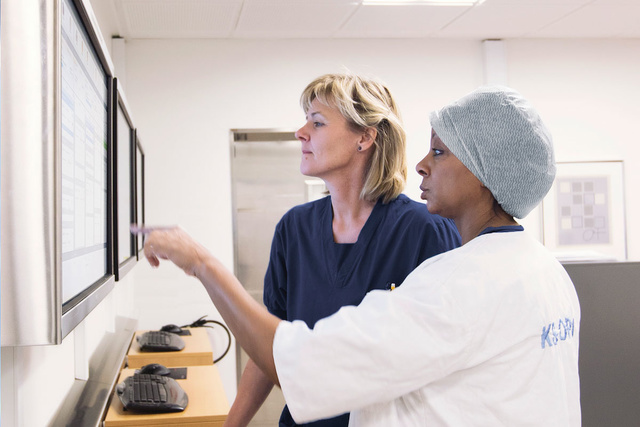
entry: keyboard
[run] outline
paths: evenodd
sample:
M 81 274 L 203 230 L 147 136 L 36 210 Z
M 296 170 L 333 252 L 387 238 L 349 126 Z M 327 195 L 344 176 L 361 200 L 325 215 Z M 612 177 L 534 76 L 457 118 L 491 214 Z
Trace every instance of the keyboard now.
M 185 344 L 181 337 L 176 334 L 164 331 L 148 331 L 138 336 L 137 339 L 141 351 L 159 352 L 178 351 L 184 349 Z
M 149 413 L 155 413 L 178 412 L 184 411 L 188 403 L 188 396 L 176 381 L 170 377 L 146 374 L 135 374 L 126 379 L 116 387 L 116 392 L 122 403 L 125 410 L 135 411 Z

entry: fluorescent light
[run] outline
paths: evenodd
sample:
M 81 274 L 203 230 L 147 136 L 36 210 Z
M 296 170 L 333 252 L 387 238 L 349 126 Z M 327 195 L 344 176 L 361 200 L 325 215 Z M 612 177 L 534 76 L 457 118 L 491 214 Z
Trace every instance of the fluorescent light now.
M 403 5 L 421 5 L 444 6 L 471 6 L 482 3 L 486 0 L 363 0 L 362 5 L 396 5 L 398 6 Z

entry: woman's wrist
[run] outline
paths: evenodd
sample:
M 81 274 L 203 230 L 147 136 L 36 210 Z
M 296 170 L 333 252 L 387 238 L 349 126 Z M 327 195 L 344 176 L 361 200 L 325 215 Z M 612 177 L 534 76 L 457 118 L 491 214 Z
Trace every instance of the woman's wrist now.
M 194 260 L 192 268 L 192 274 L 197 278 L 202 281 L 206 273 L 207 266 L 211 257 L 206 250 L 201 247 L 195 247 L 195 253 Z

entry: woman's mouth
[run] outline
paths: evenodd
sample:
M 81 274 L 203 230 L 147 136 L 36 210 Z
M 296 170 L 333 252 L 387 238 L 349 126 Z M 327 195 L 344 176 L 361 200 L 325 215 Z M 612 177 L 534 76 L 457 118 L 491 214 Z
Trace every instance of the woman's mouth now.
M 429 192 L 429 189 L 421 186 L 419 187 L 422 192 L 421 195 L 421 199 L 426 200 L 427 193 Z

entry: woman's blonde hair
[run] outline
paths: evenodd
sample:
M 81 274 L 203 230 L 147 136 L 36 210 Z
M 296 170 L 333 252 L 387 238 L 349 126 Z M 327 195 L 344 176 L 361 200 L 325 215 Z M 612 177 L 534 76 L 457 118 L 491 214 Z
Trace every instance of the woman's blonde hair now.
M 350 74 L 327 74 L 317 78 L 306 87 L 301 96 L 300 102 L 305 114 L 310 109 L 312 101 L 317 100 L 325 105 L 337 108 L 355 131 L 363 131 L 367 128 L 375 128 L 377 132 L 372 155 L 370 157 L 365 173 L 364 184 L 360 197 L 365 200 L 375 202 L 381 198 L 383 203 L 387 203 L 396 198 L 403 190 L 406 184 L 407 173 L 406 156 L 406 136 L 397 106 L 388 88 L 380 81 Z

